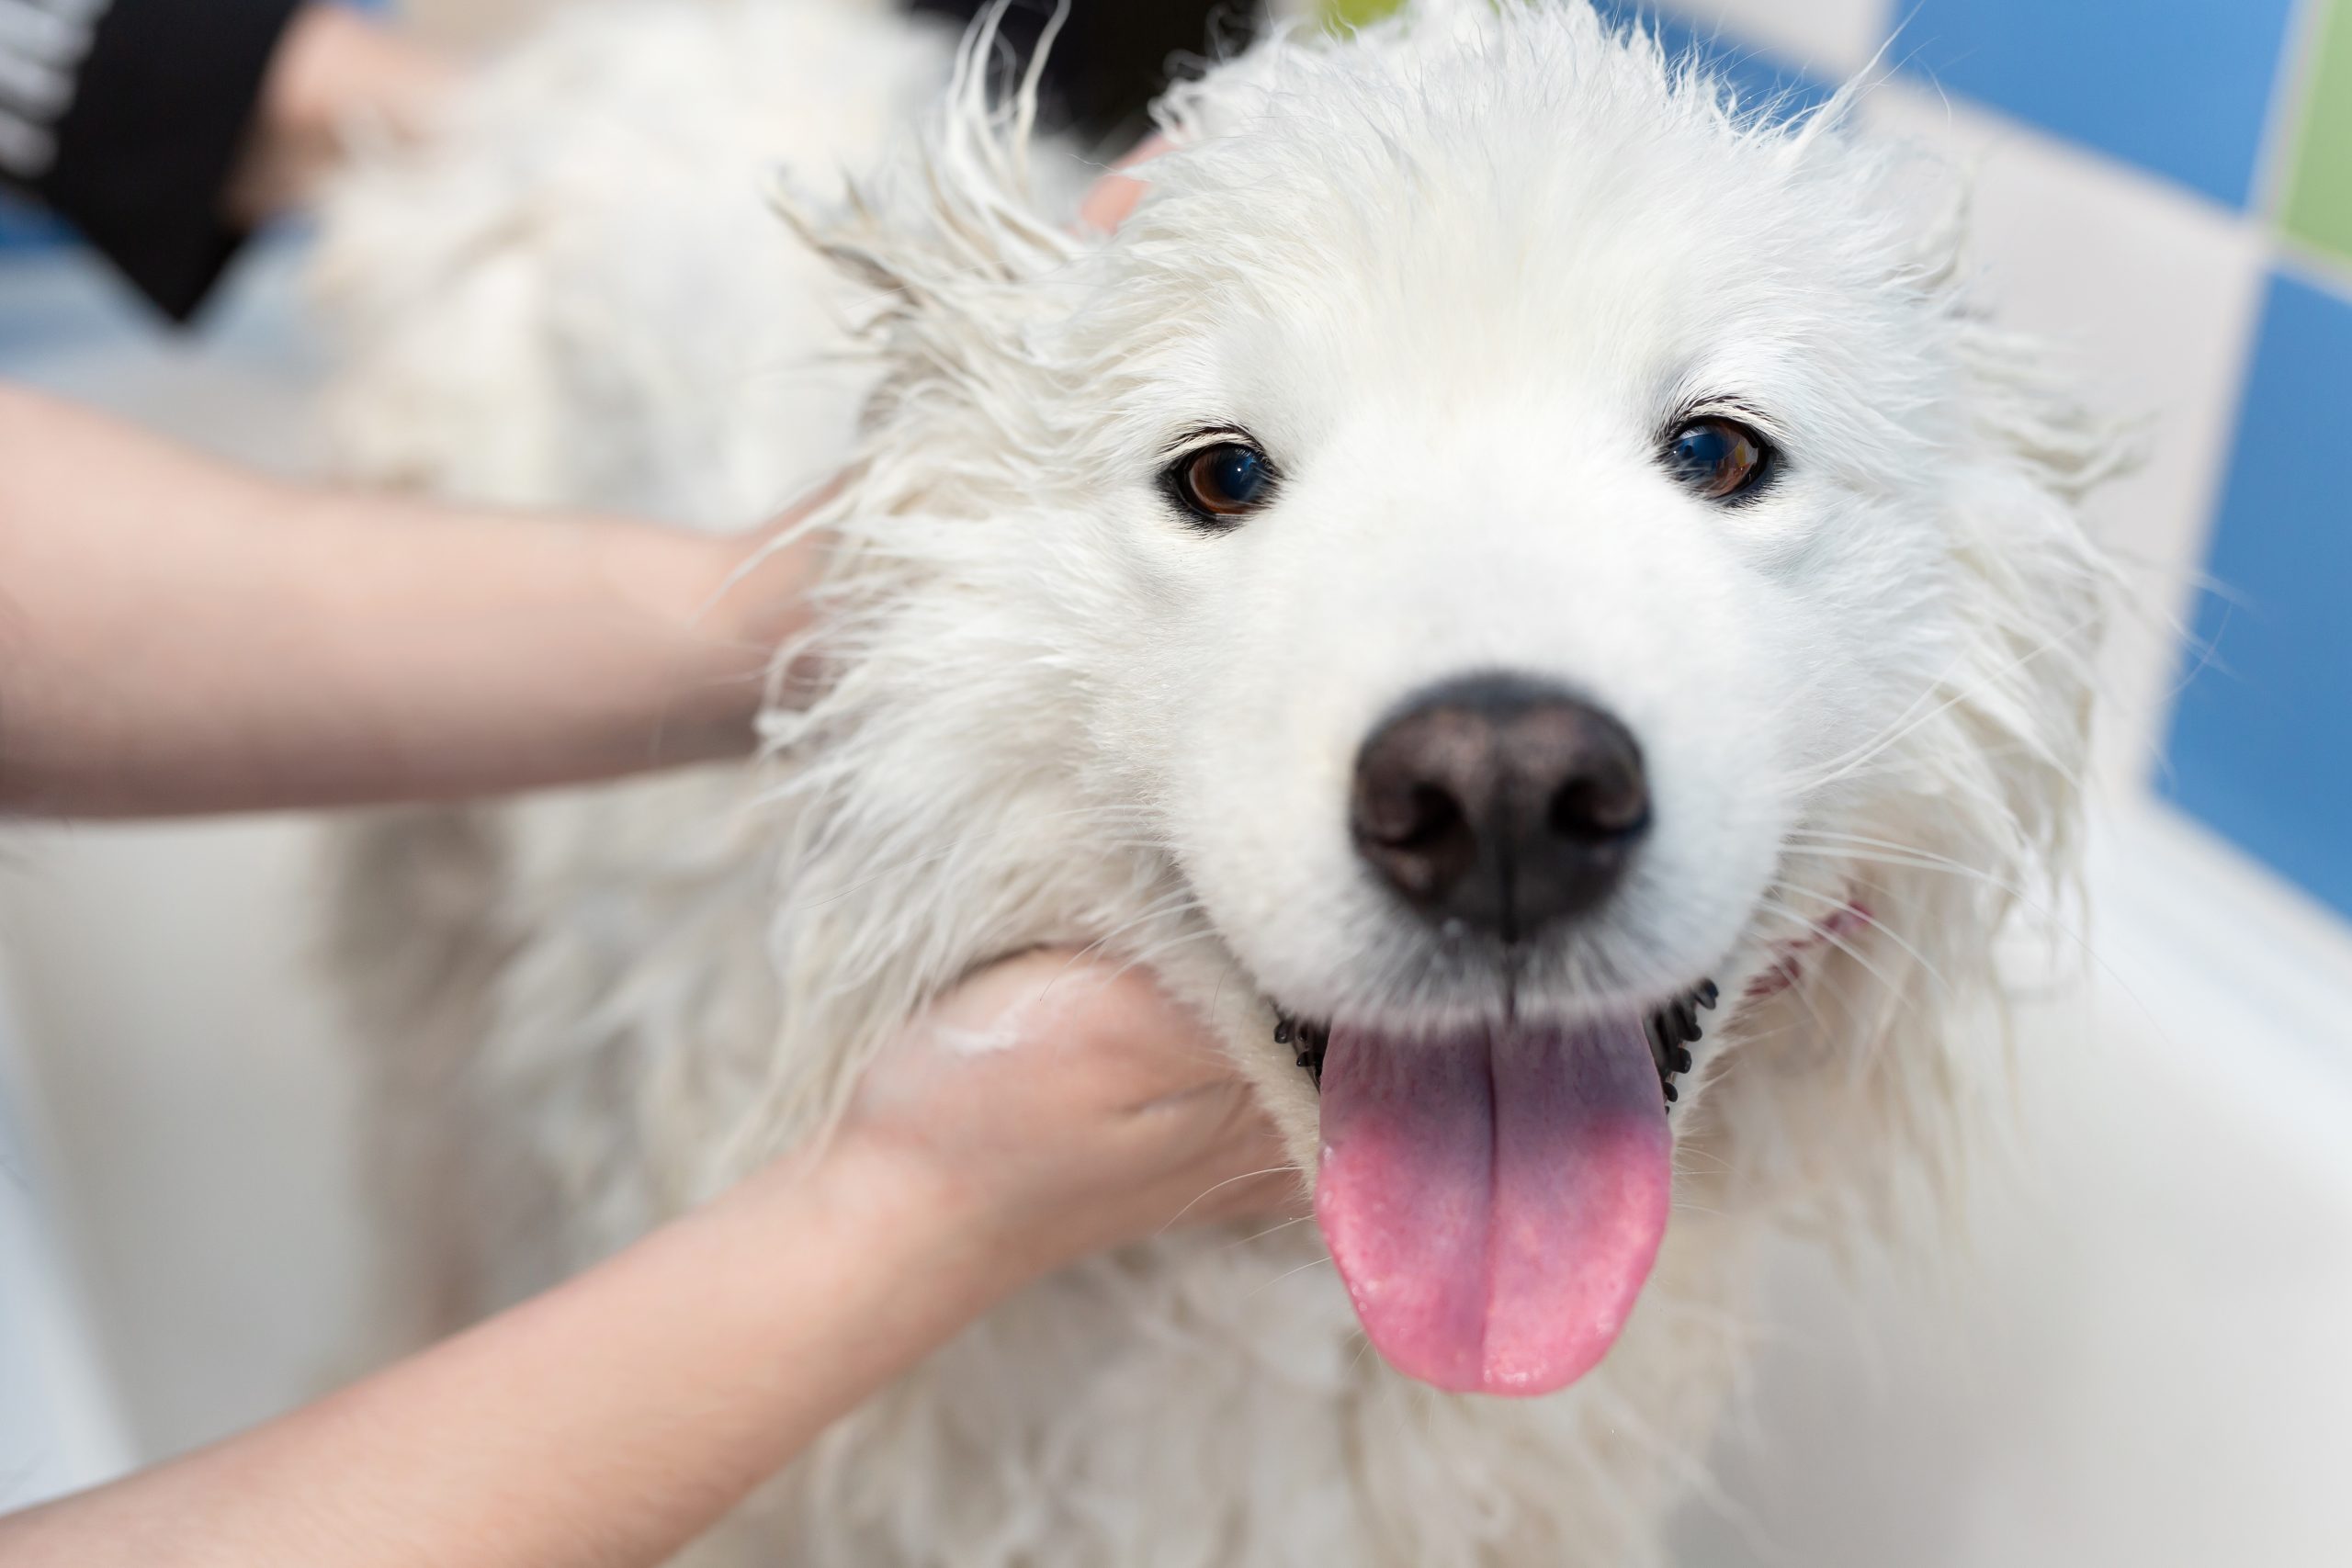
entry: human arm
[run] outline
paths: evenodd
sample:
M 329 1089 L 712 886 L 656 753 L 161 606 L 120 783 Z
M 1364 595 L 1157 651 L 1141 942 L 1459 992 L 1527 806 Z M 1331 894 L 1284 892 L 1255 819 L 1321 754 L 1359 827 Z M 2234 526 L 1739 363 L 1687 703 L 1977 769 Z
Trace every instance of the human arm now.
M 1295 1187 L 1242 1084 L 1193 1022 L 1137 974 L 1041 953 L 986 971 L 920 1021 L 876 1068 L 839 1134 L 820 1151 L 791 1157 L 590 1272 L 458 1337 L 254 1432 L 103 1489 L 0 1522 L 0 1561 L 14 1568 L 236 1564 L 236 1568 L 378 1568 L 461 1562 L 472 1568 L 631 1568 L 661 1562 L 710 1525 L 836 1420 L 1022 1284 L 1089 1251 L 1186 1223 L 1258 1213 Z
M 212 462 L 92 413 L 0 386 L 0 812 L 116 817 L 444 799 L 594 779 L 747 751 L 769 651 L 794 630 L 808 561 L 806 546 L 763 554 L 763 539 L 714 538 L 612 519 L 447 507 L 277 481 Z

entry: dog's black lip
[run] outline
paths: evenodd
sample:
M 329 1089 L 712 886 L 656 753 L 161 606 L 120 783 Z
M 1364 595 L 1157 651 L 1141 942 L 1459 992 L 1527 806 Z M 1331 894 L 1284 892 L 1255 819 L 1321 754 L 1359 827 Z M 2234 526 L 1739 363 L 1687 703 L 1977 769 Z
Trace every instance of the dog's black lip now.
M 1691 1071 L 1696 1062 L 1690 1047 L 1702 1039 L 1704 1032 L 1699 1014 L 1717 1008 L 1721 995 L 1714 981 L 1705 980 L 1647 1016 L 1645 1032 L 1668 1111 L 1679 1097 L 1676 1078 Z M 1329 1024 L 1301 1018 L 1277 1008 L 1272 1037 L 1276 1044 L 1297 1047 L 1296 1065 L 1307 1072 L 1318 1091 L 1330 1033 Z
M 1279 1044 L 1299 1046 L 1295 1064 L 1306 1070 L 1318 1090 L 1329 1033 L 1329 1025 L 1309 1021 L 1302 1021 L 1288 1014 L 1278 1012 L 1273 1039 Z
M 1675 1078 L 1692 1070 L 1695 1061 L 1690 1047 L 1702 1039 L 1704 1031 L 1699 1013 L 1717 1007 L 1721 995 L 1713 980 L 1706 980 L 1650 1015 L 1645 1024 L 1653 1059 L 1669 1111 L 1679 1096 Z

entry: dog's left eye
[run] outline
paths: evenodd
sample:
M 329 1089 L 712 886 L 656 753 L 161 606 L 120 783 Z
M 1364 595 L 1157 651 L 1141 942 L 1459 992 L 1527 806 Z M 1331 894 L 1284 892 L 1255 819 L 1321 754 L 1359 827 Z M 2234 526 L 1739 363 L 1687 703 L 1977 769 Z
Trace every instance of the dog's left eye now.
M 1272 496 L 1274 477 L 1272 463 L 1263 452 L 1249 443 L 1227 441 L 1193 451 L 1176 460 L 1166 475 L 1167 487 L 1181 503 L 1203 521 L 1223 525 L 1263 506 Z
M 1711 416 L 1690 421 L 1675 432 L 1664 453 L 1665 463 L 1675 477 L 1706 499 L 1724 501 L 1752 488 L 1770 468 L 1774 451 L 1758 433 L 1730 419 Z

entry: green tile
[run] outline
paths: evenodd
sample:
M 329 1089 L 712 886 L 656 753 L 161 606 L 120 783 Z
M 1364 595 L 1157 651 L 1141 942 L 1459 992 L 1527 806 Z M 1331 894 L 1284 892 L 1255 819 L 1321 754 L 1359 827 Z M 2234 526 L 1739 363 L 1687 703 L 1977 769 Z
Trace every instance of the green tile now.
M 2352 0 L 2328 0 L 2316 54 L 2305 90 L 2303 118 L 2293 151 L 2282 221 L 2289 235 L 2341 259 L 2352 260 Z

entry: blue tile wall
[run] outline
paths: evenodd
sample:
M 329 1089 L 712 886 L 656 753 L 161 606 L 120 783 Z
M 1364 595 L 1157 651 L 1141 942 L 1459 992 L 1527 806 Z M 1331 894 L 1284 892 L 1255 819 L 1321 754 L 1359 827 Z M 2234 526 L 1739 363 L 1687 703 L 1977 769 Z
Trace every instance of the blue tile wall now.
M 2222 591 L 2205 598 L 2195 624 L 2199 644 L 2210 656 L 2179 697 L 2163 788 L 2173 799 L 2339 909 L 2352 915 L 2352 432 L 2342 390 L 2352 366 L 2352 299 L 2283 275 L 2271 279 L 2208 570 Z
M 2294 0 L 1912 0 L 1897 11 L 1905 18 L 1892 51 L 1902 66 L 2050 130 L 2173 178 L 2234 208 L 2245 206 L 2253 186 Z

